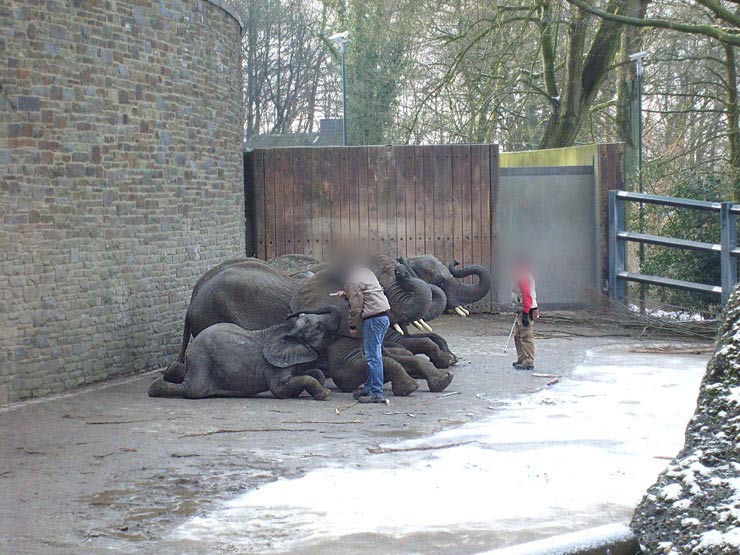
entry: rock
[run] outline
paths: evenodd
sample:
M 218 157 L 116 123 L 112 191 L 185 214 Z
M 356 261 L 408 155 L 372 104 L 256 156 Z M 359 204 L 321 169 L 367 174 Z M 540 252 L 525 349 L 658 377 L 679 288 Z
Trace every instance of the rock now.
M 631 526 L 637 535 L 645 553 L 659 555 L 707 555 L 740 553 L 740 452 L 737 447 L 740 436 L 740 288 L 736 287 L 726 309 L 713 356 L 708 365 L 700 390 L 696 411 L 687 428 L 685 446 L 648 491 L 634 513 Z

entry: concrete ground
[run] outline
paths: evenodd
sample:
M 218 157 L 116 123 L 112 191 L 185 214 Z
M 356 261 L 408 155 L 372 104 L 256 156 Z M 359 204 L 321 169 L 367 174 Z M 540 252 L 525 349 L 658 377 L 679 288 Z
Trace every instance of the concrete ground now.
M 445 393 L 430 394 L 424 387 L 408 398 L 391 398 L 390 405 L 355 405 L 349 394 L 335 393 L 327 403 L 305 398 L 281 401 L 272 398 L 199 400 L 151 399 L 145 394 L 154 374 L 107 383 L 62 396 L 0 408 L 0 552 L 8 554 L 194 553 L 196 548 L 168 539 L 169 533 L 189 517 L 212 510 L 219 502 L 281 477 L 294 477 L 332 461 L 360 464 L 372 447 L 397 439 L 413 438 L 482 418 L 497 410 L 499 401 L 544 388 L 548 380 L 511 369 L 512 354 L 502 354 L 511 321 L 509 316 L 477 316 L 465 320 L 447 315 L 434 323 L 460 357 L 453 382 Z M 618 329 L 579 325 L 546 315 L 538 325 L 538 372 L 566 375 L 594 348 L 609 347 L 610 352 L 629 352 L 636 347 L 672 350 L 677 342 L 639 342 Z M 691 344 L 688 351 L 707 352 L 707 344 Z

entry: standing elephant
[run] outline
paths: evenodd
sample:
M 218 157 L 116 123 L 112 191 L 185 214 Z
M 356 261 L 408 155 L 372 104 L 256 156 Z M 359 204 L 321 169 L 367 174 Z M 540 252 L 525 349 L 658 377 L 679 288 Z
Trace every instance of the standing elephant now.
M 455 259 L 446 267 L 440 260 L 431 255 L 426 254 L 416 257 L 409 258 L 408 263 L 418 276 L 426 282 L 440 287 L 444 292 L 447 298 L 446 310 L 452 310 L 462 316 L 468 315 L 463 305 L 471 304 L 485 297 L 490 291 L 492 283 L 491 274 L 486 268 L 480 265 L 471 265 L 461 269 L 456 268 L 460 263 Z M 466 284 L 459 280 L 469 276 L 477 276 L 478 280 L 476 284 Z
M 349 336 L 348 321 L 348 304 L 337 297 L 329 297 L 330 293 L 343 288 L 344 284 L 339 273 L 330 268 L 319 272 L 303 282 L 291 302 L 291 310 L 301 310 L 322 304 L 331 298 L 342 314 L 342 322 L 339 329 L 340 336 L 327 347 L 327 368 L 329 375 L 341 391 L 352 391 L 365 382 L 367 370 L 361 339 Z M 405 266 L 384 255 L 377 255 L 371 259 L 369 267 L 377 277 L 391 306 L 390 317 L 392 324 L 399 329 L 424 317 L 431 310 L 432 292 L 428 284 L 412 275 Z M 390 381 L 394 395 L 407 395 L 419 388 L 414 378 L 426 379 L 430 391 L 443 391 L 453 379 L 452 373 L 439 370 L 425 360 L 414 356 L 412 352 L 402 348 L 395 348 L 391 351 L 384 351 L 383 359 L 386 381 Z
M 220 323 L 209 327 L 196 336 L 187 350 L 182 380 L 175 384 L 161 377 L 149 387 L 149 397 L 182 397 L 192 399 L 211 397 L 252 397 L 268 390 L 277 398 L 297 397 L 305 390 L 317 400 L 326 400 L 331 391 L 323 386 L 324 377 L 316 362 L 338 330 L 341 315 L 335 307 L 288 315 L 286 322 L 258 331 L 248 331 L 234 324 Z

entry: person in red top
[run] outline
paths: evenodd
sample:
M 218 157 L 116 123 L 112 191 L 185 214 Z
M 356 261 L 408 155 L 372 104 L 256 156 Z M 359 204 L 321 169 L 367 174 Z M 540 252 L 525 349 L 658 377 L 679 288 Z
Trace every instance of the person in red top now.
M 517 355 L 517 359 L 513 364 L 514 368 L 521 370 L 533 370 L 535 366 L 534 322 L 539 316 L 536 291 L 536 284 L 529 265 L 524 259 L 515 261 L 515 276 L 511 295 L 512 305 L 518 313 L 514 336 Z

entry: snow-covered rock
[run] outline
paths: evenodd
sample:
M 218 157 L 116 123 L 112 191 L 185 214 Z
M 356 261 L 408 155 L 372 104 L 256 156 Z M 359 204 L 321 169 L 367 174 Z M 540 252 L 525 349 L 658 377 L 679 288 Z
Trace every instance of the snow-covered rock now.
M 646 554 L 654 555 L 707 555 L 740 553 L 740 288 L 736 288 L 725 311 L 725 320 L 720 330 L 714 356 L 709 363 L 701 387 L 696 411 L 687 428 L 684 448 L 660 476 L 644 497 L 634 514 L 631 526 L 638 536 Z

